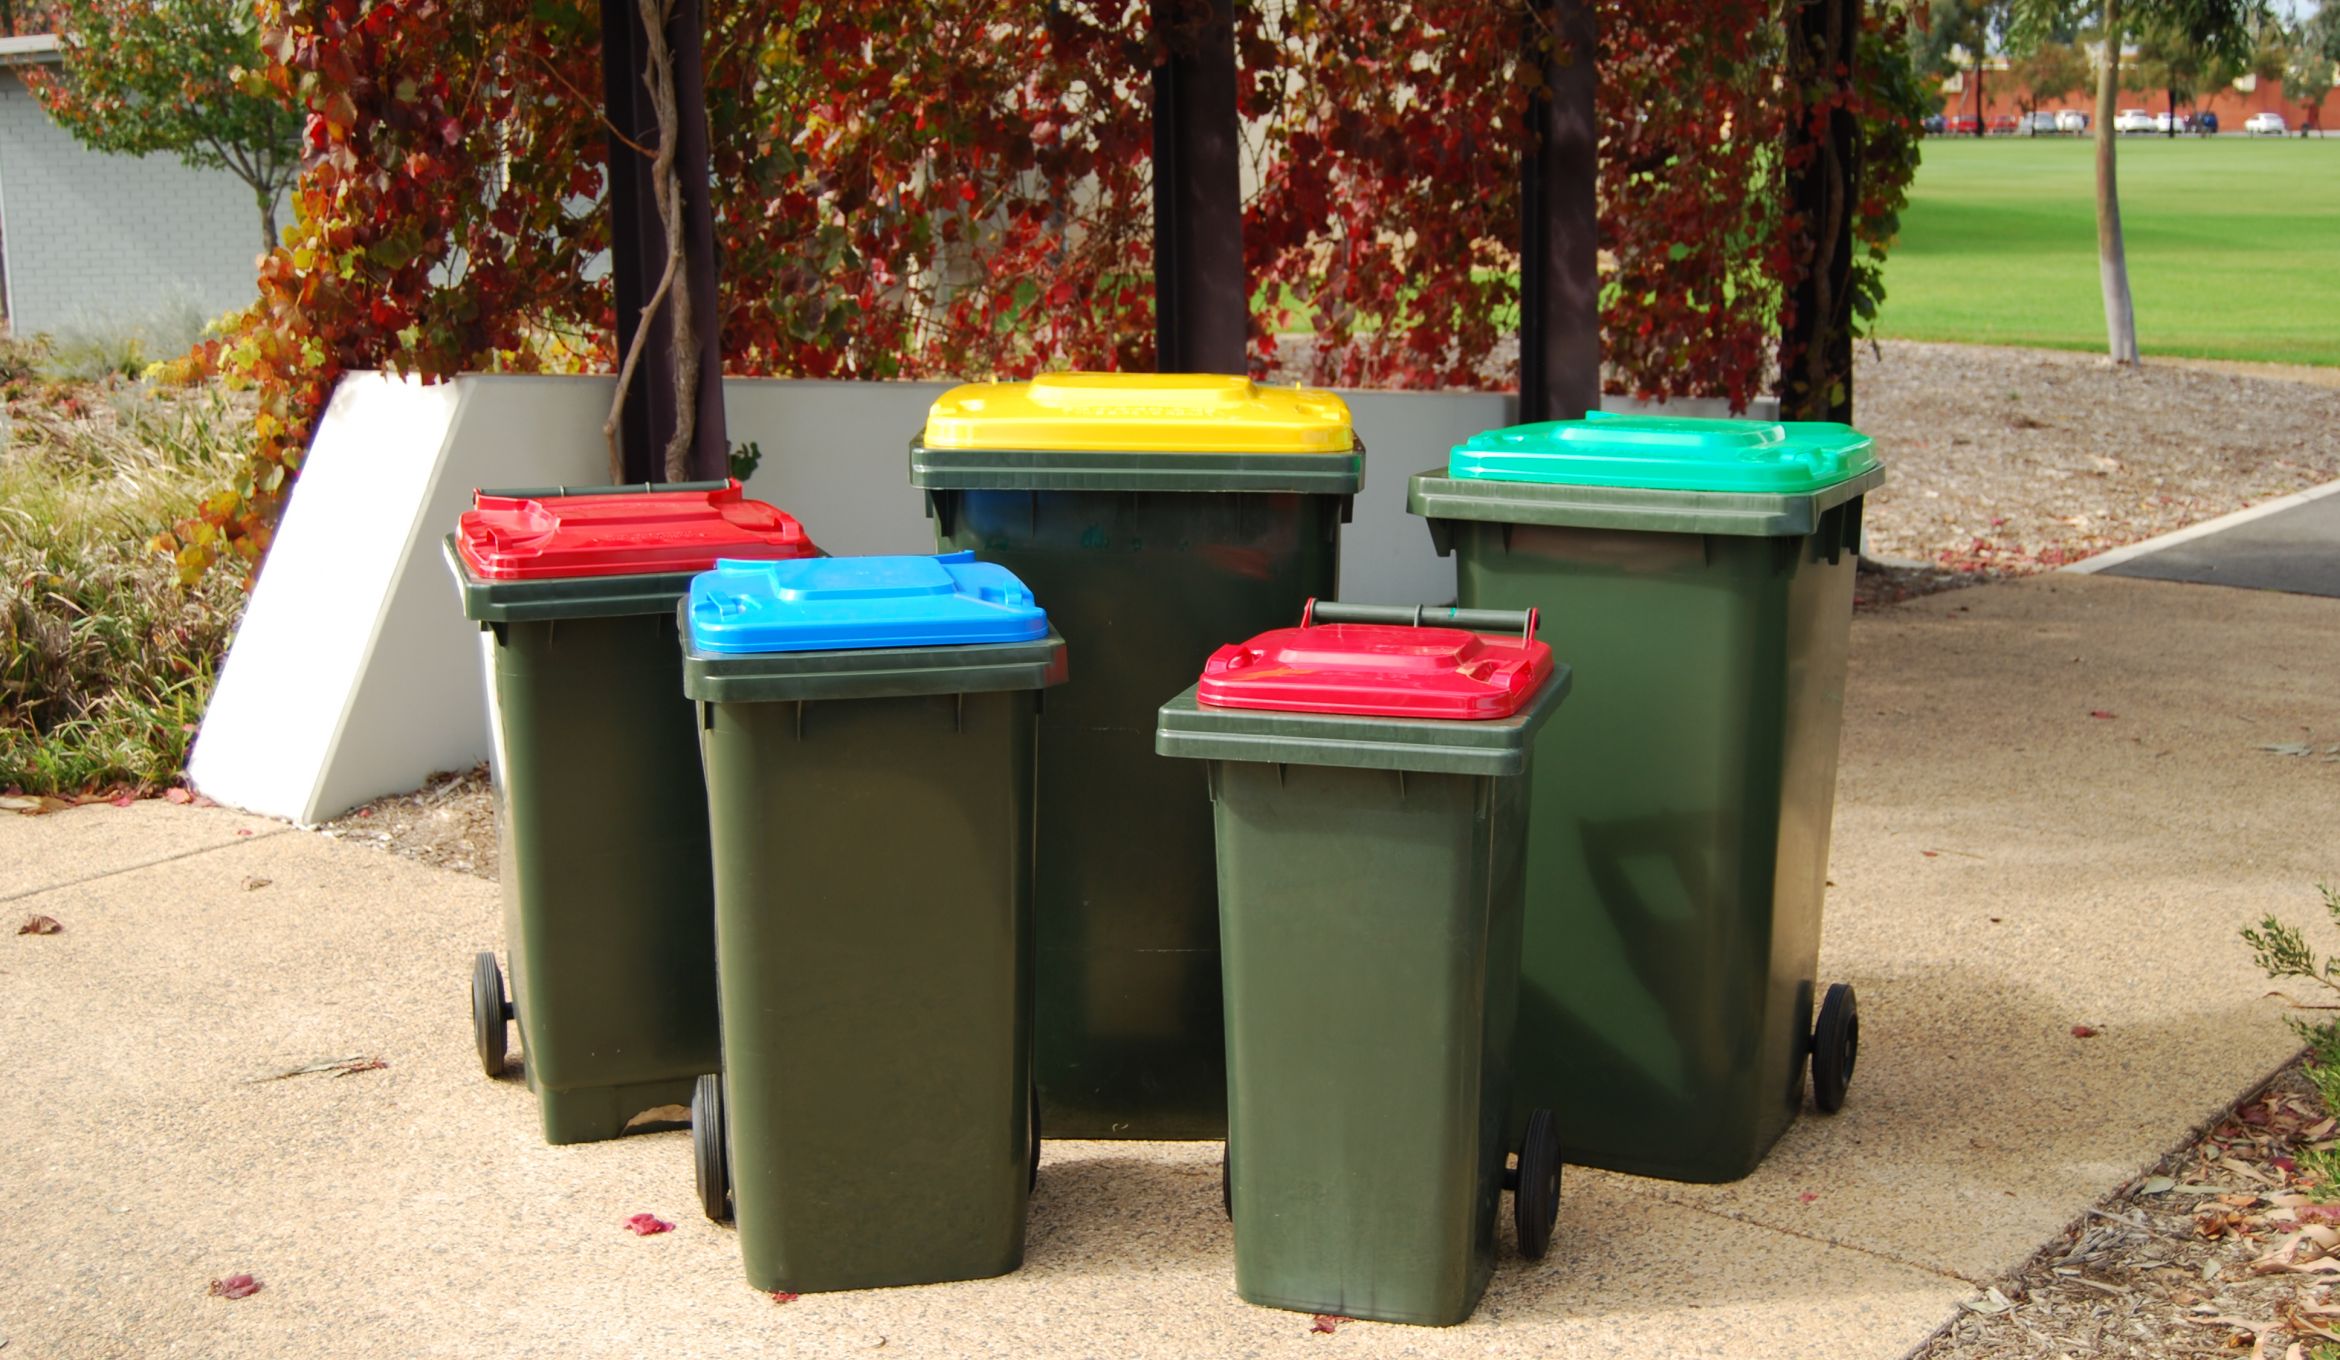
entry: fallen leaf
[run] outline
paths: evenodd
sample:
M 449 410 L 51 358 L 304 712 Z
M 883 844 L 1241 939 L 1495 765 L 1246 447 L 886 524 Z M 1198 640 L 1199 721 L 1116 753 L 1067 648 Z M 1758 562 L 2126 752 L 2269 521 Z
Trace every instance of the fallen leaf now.
M 1986 1290 L 1984 1296 L 1978 1299 L 1962 1301 L 1961 1306 L 1976 1313 L 1988 1316 L 2005 1313 L 2015 1305 L 1995 1286 Z
M 2114 719 L 2116 715 L 2110 711 L 2098 709 L 2099 710 L 2091 710 L 2089 716 L 2095 719 L 2106 720 Z
M 675 1225 L 648 1213 L 638 1213 L 628 1218 L 624 1225 L 626 1229 L 640 1236 L 654 1235 L 671 1231 Z
M 0 797 L 0 810 L 12 811 L 22 815 L 35 816 L 70 809 L 74 805 L 67 800 L 50 796 L 9 795 Z
M 770 1292 L 770 1297 L 775 1304 L 783 1305 L 792 1303 L 800 1297 L 797 1293 L 783 1290 L 775 1290 Z
M 1933 857 L 1938 857 L 1939 852 L 1931 850 L 1922 850 L 1921 853 L 1924 857 L 1932 858 Z
M 237 1274 L 220 1279 L 215 1279 L 210 1282 L 208 1293 L 212 1295 L 229 1299 L 244 1299 L 256 1293 L 262 1288 L 262 1283 L 250 1274 Z
M 2177 1183 L 2172 1177 L 2156 1175 L 2147 1178 L 2140 1184 L 2137 1193 L 2145 1195 L 2156 1195 L 2166 1193 L 2176 1188 Z
M 1340 1323 L 1349 1320 L 1342 1315 L 1314 1314 L 1311 1329 L 1311 1334 L 1333 1334 Z
M 1798 1196 L 1799 1202 L 1806 1203 L 1811 1203 L 1816 1201 L 1819 1197 L 1816 1192 L 1807 1191 L 1802 1193 Z
M 2304 757 L 2312 754 L 2313 748 L 2304 743 L 2274 743 L 2259 745 L 2258 750 L 2283 756 Z
M 111 806 L 120 809 L 126 809 L 132 807 L 137 800 L 134 794 L 124 793 L 107 800 Z
M 21 924 L 16 933 L 20 935 L 53 935 L 61 932 L 63 927 L 55 918 L 45 915 L 34 915 L 29 917 Z
M 2077 1024 L 2072 1026 L 2070 1032 L 2072 1037 L 2082 1039 L 2096 1037 L 2100 1032 L 2097 1028 L 2084 1024 Z
M 183 805 L 190 804 L 193 800 L 194 795 L 188 790 L 182 787 L 173 787 L 165 791 L 163 795 L 164 799 L 172 804 Z
M 247 876 L 242 883 L 245 891 L 254 891 L 270 886 L 273 881 L 269 878 L 257 876 Z
M 237 829 L 235 834 L 240 837 L 250 837 L 253 833 L 249 828 L 244 829 Z

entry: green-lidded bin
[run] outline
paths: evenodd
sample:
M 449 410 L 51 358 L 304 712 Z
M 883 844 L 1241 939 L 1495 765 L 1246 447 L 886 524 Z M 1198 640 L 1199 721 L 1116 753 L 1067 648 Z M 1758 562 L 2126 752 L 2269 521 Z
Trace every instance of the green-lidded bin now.
M 1515 1183 L 1514 1218 L 1522 1254 L 1541 1257 L 1556 1220 L 1561 1162 L 1549 1112 L 1522 1112 L 1514 1142 L 1511 1075 L 1533 743 L 1569 689 L 1569 673 L 1533 635 L 1531 615 L 1318 605 L 1304 623 L 1213 652 L 1198 683 L 1158 709 L 1159 753 L 1203 762 L 1215 826 L 1228 1062 L 1227 1202 L 1233 1219 L 1237 1291 L 1254 1304 L 1386 1321 L 1445 1326 L 1468 1318 L 1492 1273 L 1501 1189 Z
M 1818 988 L 1817 959 L 1863 497 L 1884 479 L 1868 438 L 1843 425 L 1599 415 L 1486 432 L 1453 449 L 1447 469 L 1413 477 L 1408 502 L 1456 562 L 1459 604 L 1479 608 L 1539 607 L 1580 681 L 1569 719 L 1541 736 L 1529 861 L 1519 1060 L 1521 1102 L 1557 1110 L 1568 1160 L 1681 1181 L 1724 1182 L 1751 1172 L 1802 1107 L 1807 1059 L 1819 1108 L 1839 1107 L 1857 1049 L 1858 1017 L 1850 987 Z
M 928 1283 L 999 1275 L 1019 1265 L 1039 1137 L 1032 1113 L 1031 911 L 1035 760 L 1041 692 L 1065 679 L 1067 650 L 1028 590 L 1003 568 L 956 556 L 727 564 L 695 582 L 684 616 L 684 687 L 699 707 L 714 865 L 724 1067 L 694 1102 L 694 1138 L 703 1208 L 735 1219 L 747 1275 L 758 1289 L 803 1292 Z
M 1210 825 L 1196 767 L 1153 757 L 1154 712 L 1162 696 L 1193 680 L 1193 664 L 1220 642 L 1287 622 L 1302 600 L 1336 589 L 1339 532 L 1363 479 L 1363 453 L 1338 396 L 1214 375 L 1055 374 L 1024 383 L 962 385 L 939 398 L 910 454 L 912 484 L 925 491 L 940 545 L 1005 565 L 1032 586 L 1082 660 L 1079 677 L 1050 699 L 1051 739 L 1041 753 L 1037 910 L 1040 1091 L 1052 1137 L 1217 1138 L 1226 1127 L 1220 984 Z
M 538 1096 L 546 1141 L 561 1144 L 615 1138 L 641 1115 L 686 1103 L 697 1075 L 716 1070 L 718 1046 L 708 839 L 693 707 L 681 693 L 675 610 L 693 575 L 720 556 L 790 558 L 818 553 L 794 519 L 727 482 L 481 491 L 444 546 L 466 616 L 479 623 L 486 662 L 509 990 L 492 951 L 476 955 L 472 973 L 472 1025 L 483 1068 L 492 1076 L 506 1070 L 506 1020 L 519 1022 L 527 1083 Z

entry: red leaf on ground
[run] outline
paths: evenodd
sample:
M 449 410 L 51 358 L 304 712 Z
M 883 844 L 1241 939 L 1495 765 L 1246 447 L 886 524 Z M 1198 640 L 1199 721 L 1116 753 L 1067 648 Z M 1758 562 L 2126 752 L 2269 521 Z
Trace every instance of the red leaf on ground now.
M 137 800 L 133 794 L 123 793 L 108 800 L 113 807 L 126 809 L 134 805 Z
M 1931 850 L 1924 850 L 1920 852 L 1923 856 L 1928 858 L 1937 857 L 1939 852 Z
M 660 1219 L 650 1213 L 639 1213 L 628 1218 L 624 1226 L 630 1231 L 638 1235 L 647 1236 L 671 1231 L 675 1225 Z
M 2095 1037 L 2101 1032 L 2096 1028 L 2085 1024 L 2078 1024 L 2071 1027 L 2071 1037 L 2083 1039 Z
M 1340 1315 L 1314 1314 L 1311 1330 L 1311 1334 L 1331 1334 L 1335 1332 L 1339 1324 L 1350 1319 Z
M 250 1274 L 238 1274 L 210 1281 L 209 1294 L 230 1299 L 242 1299 L 257 1293 L 262 1287 L 262 1283 Z
M 62 932 L 63 927 L 55 918 L 45 915 L 32 915 L 25 920 L 16 933 L 20 935 L 51 935 Z
M 796 1301 L 799 1297 L 798 1293 L 782 1290 L 775 1290 L 770 1292 L 770 1296 L 775 1304 L 784 1305 Z
M 1816 1192 L 1811 1192 L 1807 1191 L 1798 1196 L 1799 1202 L 1806 1203 L 1811 1203 L 1816 1201 L 1819 1197 Z
M 248 829 L 238 829 L 235 833 L 237 836 L 246 837 L 250 836 L 254 833 Z
M 2106 720 L 2114 719 L 2117 716 L 2112 712 L 2105 710 L 2090 710 L 2090 716 L 2095 719 Z
M 192 803 L 194 796 L 189 790 L 179 787 L 174 787 L 165 791 L 163 795 L 166 801 L 174 804 L 185 805 Z

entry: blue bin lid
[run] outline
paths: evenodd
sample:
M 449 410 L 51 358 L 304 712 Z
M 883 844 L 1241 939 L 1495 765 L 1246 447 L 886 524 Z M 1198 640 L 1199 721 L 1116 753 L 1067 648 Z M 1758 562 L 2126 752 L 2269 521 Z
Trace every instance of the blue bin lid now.
M 1023 642 L 1048 636 L 1048 618 L 1021 580 L 1003 566 L 975 561 L 971 551 L 936 556 L 882 556 L 765 560 L 723 560 L 693 579 L 689 596 L 690 639 L 694 649 L 712 655 Z

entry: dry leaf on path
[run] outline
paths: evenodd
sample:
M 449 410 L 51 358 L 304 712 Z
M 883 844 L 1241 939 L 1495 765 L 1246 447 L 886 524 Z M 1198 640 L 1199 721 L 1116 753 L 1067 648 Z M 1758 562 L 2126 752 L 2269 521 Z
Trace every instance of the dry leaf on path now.
M 19 795 L 0 796 L 0 810 L 10 811 L 29 816 L 36 816 L 58 811 L 68 810 L 74 805 L 67 800 L 51 796 Z
M 675 1225 L 648 1213 L 638 1213 L 628 1218 L 623 1227 L 639 1236 L 648 1236 L 672 1231 Z
M 1320 1314 L 1314 1314 L 1310 1332 L 1314 1334 L 1333 1334 L 1341 1322 L 1350 1320 L 1341 1315 Z
M 54 917 L 36 914 L 27 918 L 20 926 L 16 933 L 20 935 L 53 935 L 61 932 L 64 928 Z
M 262 1288 L 262 1283 L 250 1274 L 237 1274 L 211 1281 L 208 1291 L 211 1295 L 231 1299 L 244 1299 L 256 1293 Z
M 385 1060 L 363 1054 L 324 1060 L 247 1079 L 243 1084 L 260 1084 L 299 1076 L 330 1072 L 342 1076 L 363 1072 L 385 1069 L 388 1065 Z

